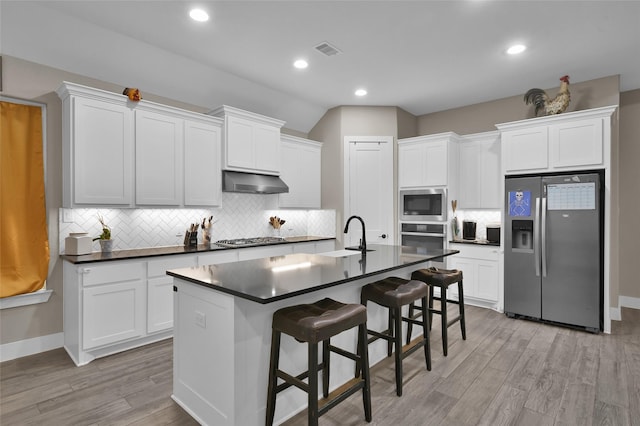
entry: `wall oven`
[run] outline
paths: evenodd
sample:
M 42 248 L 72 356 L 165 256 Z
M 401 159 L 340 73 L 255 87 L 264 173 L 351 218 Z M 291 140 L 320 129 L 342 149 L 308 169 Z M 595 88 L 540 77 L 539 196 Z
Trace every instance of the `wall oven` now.
M 418 223 L 400 223 L 400 235 L 401 245 L 415 247 L 418 254 L 425 254 L 428 250 L 439 249 L 441 250 L 446 248 L 446 234 L 447 224 Z M 444 262 L 434 262 L 433 266 L 445 268 Z
M 425 189 L 401 190 L 399 198 L 399 217 L 400 221 L 425 222 L 435 221 L 436 222 L 446 222 L 447 214 L 447 196 L 446 189 L 440 188 L 427 188 Z

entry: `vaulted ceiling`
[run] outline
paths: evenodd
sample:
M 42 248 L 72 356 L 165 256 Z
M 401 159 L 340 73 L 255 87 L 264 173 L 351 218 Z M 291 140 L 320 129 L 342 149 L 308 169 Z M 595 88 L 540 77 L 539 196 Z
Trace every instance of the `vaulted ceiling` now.
M 4 0 L 0 3 L 1 53 L 73 72 L 212 109 L 224 103 L 287 121 L 286 127 L 307 133 L 328 108 L 340 105 L 394 105 L 418 115 L 521 94 L 532 87 L 555 88 L 561 75 L 569 74 L 573 83 L 619 74 L 622 92 L 640 87 L 640 1 L 513 1 L 481 0 L 453 1 L 18 1 Z M 196 23 L 187 16 L 192 6 L 200 6 L 210 14 L 209 22 Z M 341 51 L 328 57 L 314 47 L 326 41 Z M 504 52 L 513 43 L 524 43 L 529 49 L 512 57 Z M 295 69 L 291 64 L 300 57 L 310 63 L 306 70 Z M 368 94 L 362 98 L 354 96 L 356 88 L 367 88 Z

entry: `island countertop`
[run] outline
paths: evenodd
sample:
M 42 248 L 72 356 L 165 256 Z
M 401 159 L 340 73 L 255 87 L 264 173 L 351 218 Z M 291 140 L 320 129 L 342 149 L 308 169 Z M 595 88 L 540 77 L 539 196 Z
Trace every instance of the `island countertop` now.
M 167 271 L 168 275 L 218 291 L 262 304 L 266 304 L 308 293 L 412 265 L 438 259 L 458 253 L 458 250 L 429 250 L 418 253 L 415 247 L 380 245 L 370 245 L 366 257 L 359 251 L 340 250 L 321 254 L 295 254 L 229 263 L 177 269 Z

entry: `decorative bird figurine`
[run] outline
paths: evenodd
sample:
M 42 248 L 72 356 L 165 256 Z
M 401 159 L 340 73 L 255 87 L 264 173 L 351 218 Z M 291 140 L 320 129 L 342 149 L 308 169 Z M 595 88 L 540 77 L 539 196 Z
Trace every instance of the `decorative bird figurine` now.
M 535 115 L 537 116 L 539 111 L 543 110 L 545 114 L 543 115 L 550 115 L 559 114 L 565 111 L 569 105 L 570 101 L 570 93 L 568 88 L 569 84 L 569 76 L 566 75 L 560 78 L 561 83 L 559 92 L 555 98 L 551 99 L 549 97 L 544 90 L 537 88 L 530 89 L 524 96 L 524 100 L 526 104 L 533 104 L 535 107 Z
M 142 98 L 140 91 L 136 88 L 128 88 L 128 87 L 124 89 L 123 94 L 127 96 L 131 101 L 140 101 Z

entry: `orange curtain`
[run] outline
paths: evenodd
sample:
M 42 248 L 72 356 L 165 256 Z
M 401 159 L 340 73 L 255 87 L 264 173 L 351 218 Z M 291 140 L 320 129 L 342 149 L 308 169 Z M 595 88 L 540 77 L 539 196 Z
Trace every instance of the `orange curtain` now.
M 0 101 L 0 169 L 1 173 L 0 190 L 0 297 L 5 297 L 33 292 L 43 288 L 48 272 L 49 256 L 49 248 L 45 202 L 42 117 L 42 109 L 39 107 Z

